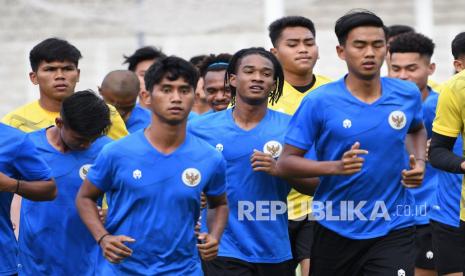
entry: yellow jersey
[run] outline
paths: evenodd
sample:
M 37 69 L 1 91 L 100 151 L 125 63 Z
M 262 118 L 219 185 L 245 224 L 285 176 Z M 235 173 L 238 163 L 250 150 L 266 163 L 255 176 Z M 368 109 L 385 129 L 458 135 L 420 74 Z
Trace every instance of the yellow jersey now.
M 59 112 L 50 112 L 41 107 L 38 100 L 25 105 L 24 105 L 9 113 L 2 118 L 2 122 L 8 125 L 23 131 L 24 132 L 32 132 L 55 124 L 55 118 L 59 117 Z M 129 135 L 123 120 L 117 111 L 113 106 L 109 105 L 110 111 L 110 118 L 112 124 L 108 132 L 107 136 L 115 140 Z
M 269 104 L 268 108 L 278 111 L 291 115 L 295 113 L 301 102 L 304 97 L 309 93 L 320 86 L 327 83 L 331 81 L 329 78 L 319 75 L 315 75 L 315 82 L 313 86 L 309 89 L 306 92 L 302 93 L 295 89 L 292 85 L 285 81 L 283 88 L 283 93 L 281 97 L 278 102 L 273 105 Z M 311 207 L 312 197 L 307 195 L 302 194 L 293 189 L 292 188 L 287 198 L 288 214 L 288 220 L 296 220 L 306 215 L 311 213 Z
M 433 125 L 433 131 L 439 134 L 450 137 L 458 137 L 460 133 L 464 138 L 465 136 L 465 70 L 455 75 L 443 84 L 439 96 L 436 112 L 436 116 Z M 460 219 L 465 222 L 465 177 L 462 183 L 460 206 Z

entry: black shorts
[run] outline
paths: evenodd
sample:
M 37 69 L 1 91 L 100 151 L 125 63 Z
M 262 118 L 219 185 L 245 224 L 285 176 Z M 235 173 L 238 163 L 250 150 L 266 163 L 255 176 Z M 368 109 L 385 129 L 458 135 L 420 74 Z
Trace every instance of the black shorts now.
M 308 216 L 304 216 L 306 217 L 301 220 L 289 220 L 288 223 L 289 236 L 293 258 L 295 264 L 295 268 L 299 262 L 305 259 L 310 259 L 311 255 L 311 249 L 313 241 L 313 226 L 315 222 L 308 219 Z
M 324 227 L 316 221 L 314 228 L 314 241 L 312 250 L 311 271 L 311 276 L 326 276 L 330 275 L 334 276 L 361 275 L 367 276 L 400 275 L 413 275 L 414 271 L 414 262 L 415 256 L 414 251 L 415 227 L 409 227 L 393 231 L 382 237 L 360 240 L 350 239 L 342 236 Z
M 430 223 L 432 230 L 432 239 L 433 251 L 437 257 L 436 260 L 436 269 L 440 275 L 444 274 L 464 272 L 465 270 L 465 224 L 461 220 L 459 228 L 455 227 L 435 221 L 431 220 Z
M 211 261 L 205 263 L 204 271 L 205 275 L 210 276 L 234 276 L 238 275 L 245 276 L 289 276 L 294 275 L 294 271 L 292 268 L 291 260 L 279 263 L 251 263 L 240 260 L 235 258 L 223 257 L 218 257 Z
M 416 250 L 415 267 L 431 270 L 435 269 L 435 256 L 432 244 L 432 232 L 430 224 L 424 225 L 417 225 L 416 227 L 415 246 Z

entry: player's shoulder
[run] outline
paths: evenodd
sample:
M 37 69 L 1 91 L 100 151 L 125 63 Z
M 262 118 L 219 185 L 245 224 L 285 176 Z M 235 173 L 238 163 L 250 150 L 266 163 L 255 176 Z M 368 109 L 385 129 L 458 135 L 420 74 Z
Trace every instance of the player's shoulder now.
M 423 104 L 425 108 L 430 109 L 435 109 L 437 105 L 438 101 L 439 95 L 438 93 L 432 90 L 430 93 L 430 94 L 425 100 Z
M 441 94 L 445 92 L 449 92 L 462 95 L 462 97 L 464 97 L 464 93 L 463 92 L 465 89 L 465 70 L 462 70 L 462 71 L 458 73 L 451 77 L 446 81 L 444 83 L 441 87 Z
M 26 133 L 23 132 L 15 128 L 3 123 L 0 123 L 0 131 L 2 134 L 1 136 L 3 141 L 2 144 L 5 143 L 12 142 L 20 140 L 22 141 L 26 136 Z
M 332 79 L 326 76 L 317 74 L 316 76 L 315 74 L 316 79 L 316 83 L 318 86 L 318 87 L 325 84 L 329 83 L 333 81 Z
M 381 80 L 382 89 L 383 93 L 388 93 L 392 96 L 399 99 L 400 101 L 411 100 L 417 100 L 421 101 L 421 93 L 418 88 L 416 84 L 410 81 L 403 80 L 395 78 L 386 77 L 382 77 Z
M 32 115 L 37 115 L 38 108 L 39 110 L 40 108 L 40 104 L 39 106 L 38 101 L 34 101 L 29 103 L 28 103 L 18 107 L 12 111 L 8 113 L 3 117 L 2 122 L 3 122 L 14 127 L 14 125 L 13 121 L 16 120 L 33 120 L 35 116 Z
M 143 143 L 142 139 L 144 134 L 142 129 L 115 141 L 110 139 L 106 136 L 100 138 L 97 140 L 102 139 L 94 146 L 100 146 L 105 154 L 117 156 L 124 156 L 130 154 L 138 153 L 138 149 Z
M 201 161 L 202 160 L 210 160 L 215 162 L 219 162 L 223 158 L 221 153 L 214 147 L 209 143 L 200 137 L 192 133 L 187 132 L 186 137 L 188 141 L 188 146 L 186 150 L 190 153 L 183 155 L 192 159 Z
M 287 125 L 287 124 L 290 120 L 292 117 L 292 116 L 282 112 L 270 109 L 268 109 L 267 112 L 268 112 L 271 119 L 269 120 L 276 121 L 279 123 L 283 123 Z
M 227 118 L 228 113 L 232 110 L 228 109 L 221 111 L 217 112 L 213 112 L 208 114 L 198 116 L 189 121 L 188 122 L 188 127 L 189 129 L 194 131 L 194 132 L 198 130 L 200 131 L 204 131 L 217 128 L 220 127 Z

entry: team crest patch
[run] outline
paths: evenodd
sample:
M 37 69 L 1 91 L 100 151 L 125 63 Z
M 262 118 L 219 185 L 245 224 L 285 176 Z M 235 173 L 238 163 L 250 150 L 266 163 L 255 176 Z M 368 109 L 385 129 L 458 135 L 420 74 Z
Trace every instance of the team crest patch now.
M 394 129 L 399 130 L 405 127 L 407 120 L 405 113 L 401 111 L 394 111 L 392 112 L 391 112 L 388 119 L 389 121 L 390 126 Z
M 82 166 L 79 170 L 79 175 L 82 180 L 84 180 L 86 177 L 89 170 L 91 166 L 91 164 L 86 164 Z
M 273 141 L 269 141 L 264 145 L 263 150 L 264 153 L 271 154 L 273 158 L 278 158 L 282 152 L 282 146 L 279 142 L 272 140 Z
M 222 152 L 224 148 L 224 146 L 220 143 L 218 143 L 215 147 L 217 151 Z
M 182 174 L 182 180 L 184 183 L 186 185 L 190 187 L 194 187 L 198 185 L 200 183 L 201 179 L 201 175 L 199 171 L 195 168 L 187 168 L 189 169 L 185 169 Z

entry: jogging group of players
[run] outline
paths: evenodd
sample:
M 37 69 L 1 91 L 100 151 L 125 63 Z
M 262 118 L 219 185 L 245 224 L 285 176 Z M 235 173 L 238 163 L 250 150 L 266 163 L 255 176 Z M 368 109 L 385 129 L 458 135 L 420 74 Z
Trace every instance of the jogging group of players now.
M 167 56 L 154 47 L 144 47 L 125 57 L 129 70 L 116 70 L 107 74 L 99 87 L 100 97 L 92 91 L 74 91 L 79 77 L 80 50 L 65 40 L 51 37 L 39 43 L 30 51 L 31 81 L 40 91 L 39 99 L 7 114 L 0 125 L 0 275 L 295 275 L 329 276 L 336 275 L 463 275 L 465 264 L 465 213 L 462 178 L 465 168 L 461 137 L 465 129 L 465 33 L 458 34 L 452 43 L 454 77 L 439 85 L 427 79 L 436 69 L 431 60 L 435 45 L 431 39 L 406 26 L 387 27 L 376 14 L 364 10 L 354 10 L 338 19 L 334 27 L 338 42 L 335 53 L 347 64 L 347 74 L 333 81 L 312 71 L 319 57 L 314 24 L 306 17 L 289 16 L 278 19 L 268 27 L 273 49 L 246 48 L 232 55 L 223 53 L 193 58 L 190 62 L 175 56 Z M 386 59 L 389 77 L 381 77 L 380 69 Z

